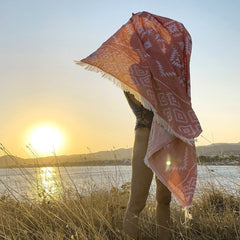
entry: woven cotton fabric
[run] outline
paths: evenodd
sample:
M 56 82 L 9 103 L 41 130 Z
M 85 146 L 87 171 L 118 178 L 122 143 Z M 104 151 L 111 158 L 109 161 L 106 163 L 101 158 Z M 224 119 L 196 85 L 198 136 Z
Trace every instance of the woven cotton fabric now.
M 103 76 L 111 80 L 124 90 L 133 94 L 137 100 L 141 102 L 145 108 L 153 111 L 154 115 L 145 162 L 154 172 L 157 176 L 168 188 L 184 207 L 191 204 L 196 184 L 197 172 L 196 152 L 194 143 L 194 139 L 201 133 L 201 126 L 191 106 L 190 83 L 190 73 L 189 69 L 192 44 L 191 37 L 183 24 L 174 20 L 156 15 L 146 12 L 141 12 L 133 15 L 129 21 L 125 24 L 95 51 L 88 57 L 76 63 L 83 66 L 90 70 L 101 72 Z

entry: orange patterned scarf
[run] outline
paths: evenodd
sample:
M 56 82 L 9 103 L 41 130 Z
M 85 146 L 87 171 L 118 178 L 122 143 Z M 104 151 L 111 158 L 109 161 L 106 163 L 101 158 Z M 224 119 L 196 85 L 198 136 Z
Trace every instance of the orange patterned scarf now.
M 76 63 L 87 68 L 87 69 L 103 73 L 103 76 L 108 78 L 113 81 L 125 91 L 128 91 L 148 109 L 153 111 L 154 115 L 145 162 L 155 173 L 159 179 L 163 182 L 184 207 L 191 204 L 196 184 L 197 172 L 196 154 L 194 140 L 201 132 L 201 128 L 198 120 L 191 106 L 190 87 L 190 76 L 189 67 L 191 51 L 191 38 L 184 25 L 174 20 L 154 15 L 147 12 L 141 12 L 133 15 L 130 20 L 88 57 Z

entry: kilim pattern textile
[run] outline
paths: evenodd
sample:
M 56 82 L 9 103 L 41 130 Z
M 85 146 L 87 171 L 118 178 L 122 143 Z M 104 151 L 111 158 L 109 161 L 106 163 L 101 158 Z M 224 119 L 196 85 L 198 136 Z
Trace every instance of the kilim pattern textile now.
M 133 94 L 137 100 L 141 102 L 145 108 L 153 111 L 154 115 L 145 162 L 154 172 L 158 178 L 162 181 L 185 208 L 190 205 L 192 201 L 195 189 L 197 177 L 197 168 L 196 153 L 194 139 L 199 136 L 202 130 L 198 120 L 191 106 L 190 83 L 190 72 L 189 68 L 192 43 L 190 34 L 181 23 L 171 19 L 159 16 L 146 12 L 141 12 L 133 14 L 129 21 L 124 25 L 94 52 L 86 58 L 76 62 L 78 64 L 86 67 L 86 69 L 102 73 L 103 76 L 111 80 L 124 90 Z

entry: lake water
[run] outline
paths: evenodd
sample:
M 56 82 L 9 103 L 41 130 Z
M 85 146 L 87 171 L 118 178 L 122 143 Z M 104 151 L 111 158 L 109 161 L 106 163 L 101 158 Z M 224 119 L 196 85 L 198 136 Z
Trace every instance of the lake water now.
M 15 169 L 0 169 L 0 195 L 5 194 L 9 194 L 18 198 L 23 198 L 27 196 L 36 199 L 42 199 L 50 197 L 59 197 L 63 191 L 74 189 L 77 189 L 78 192 L 83 195 L 101 188 L 111 189 L 112 186 L 119 188 L 126 182 L 130 182 L 131 176 L 131 166 L 84 166 L 78 167 L 47 167 L 37 168 Z M 217 186 L 225 189 L 233 193 L 240 190 L 240 166 L 198 166 L 198 181 L 197 183 L 196 194 L 201 193 L 202 188 L 210 186 L 212 183 Z M 155 182 L 153 181 L 150 191 L 154 196 L 155 190 Z

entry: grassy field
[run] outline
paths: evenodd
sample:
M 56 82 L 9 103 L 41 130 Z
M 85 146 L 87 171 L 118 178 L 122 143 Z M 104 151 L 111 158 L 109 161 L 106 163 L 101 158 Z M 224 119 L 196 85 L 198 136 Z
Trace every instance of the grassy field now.
M 120 189 L 112 187 L 110 191 L 103 189 L 94 190 L 86 196 L 81 196 L 78 191 L 64 186 L 64 192 L 59 198 L 54 198 L 49 194 L 42 192 L 41 201 L 31 199 L 27 197 L 19 200 L 13 194 L 7 193 L 1 195 L 0 202 L 0 239 L 44 239 L 48 240 L 52 239 L 107 240 L 119 240 L 124 239 L 122 228 L 122 222 L 129 195 L 129 191 L 130 183 L 125 183 Z M 170 227 L 171 233 L 171 240 L 184 239 L 198 240 L 209 239 L 220 240 L 227 239 L 231 240 L 240 239 L 240 193 L 234 196 L 222 189 L 216 189 L 213 185 L 207 188 L 203 187 L 198 198 L 194 200 L 190 210 L 193 217 L 193 219 L 185 221 L 184 213 L 181 206 L 174 202 L 171 205 L 171 222 Z M 154 201 L 149 200 L 146 207 L 141 215 L 139 231 L 139 239 L 145 240 L 156 239 L 155 210 L 155 205 Z

